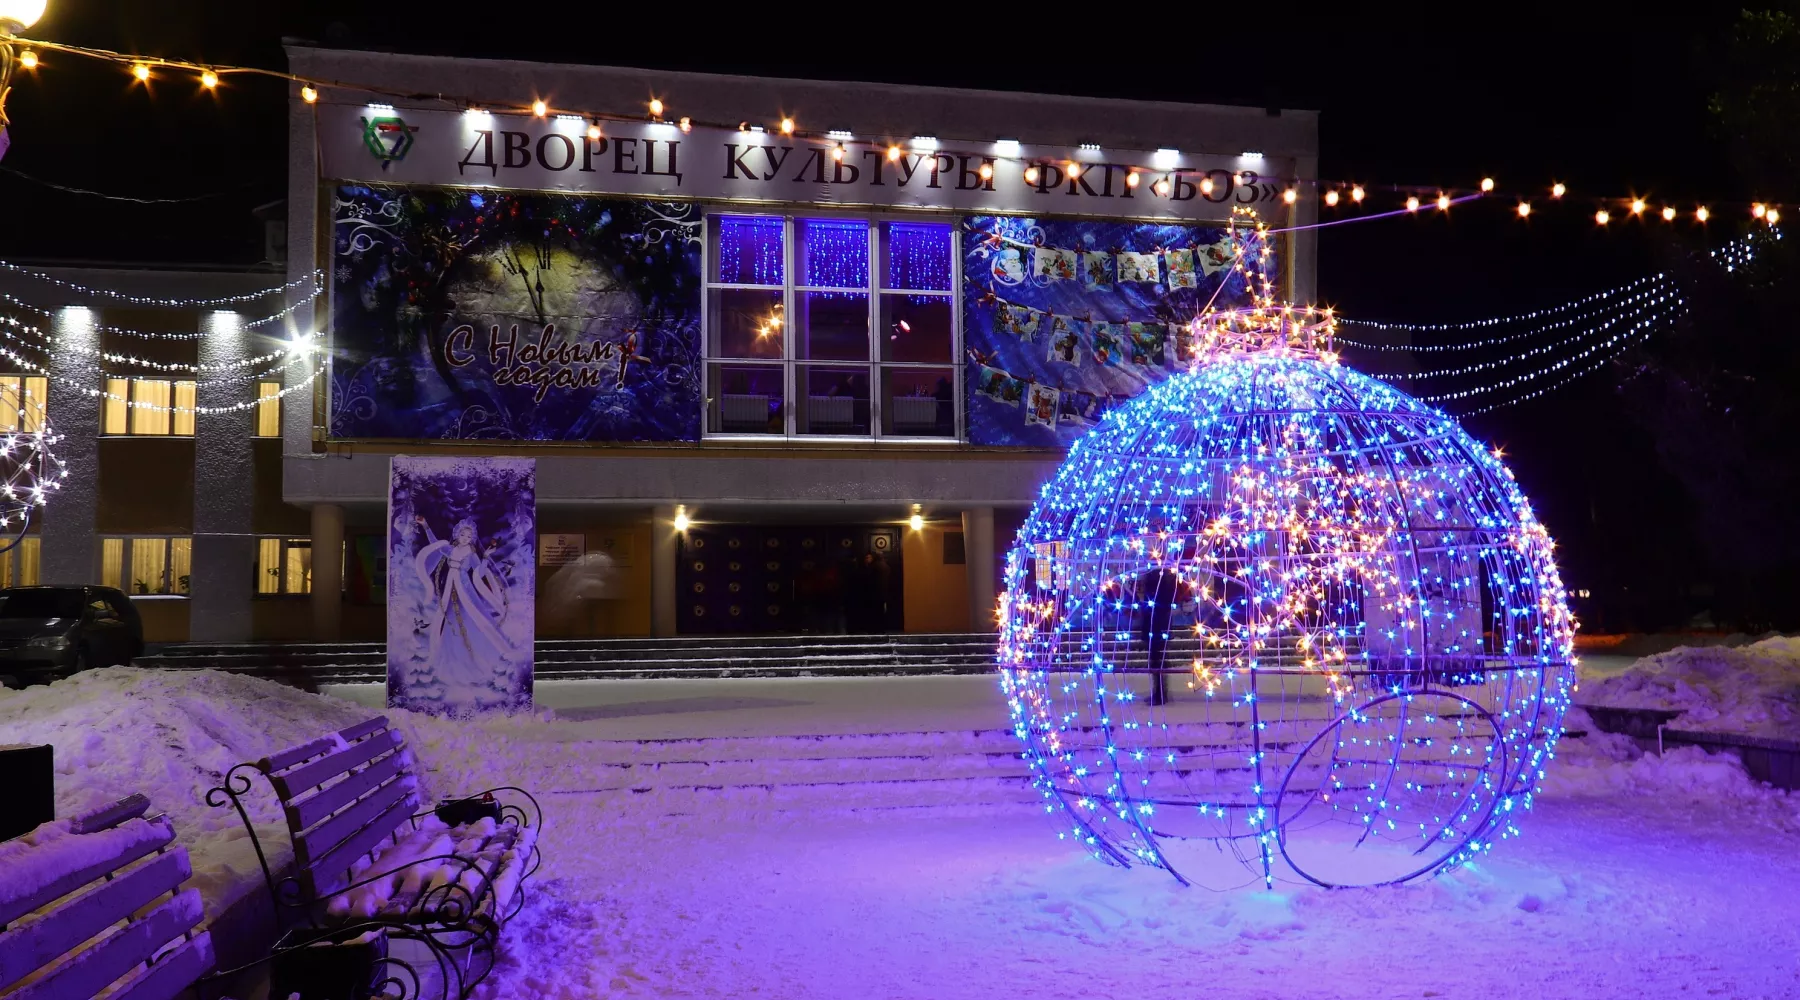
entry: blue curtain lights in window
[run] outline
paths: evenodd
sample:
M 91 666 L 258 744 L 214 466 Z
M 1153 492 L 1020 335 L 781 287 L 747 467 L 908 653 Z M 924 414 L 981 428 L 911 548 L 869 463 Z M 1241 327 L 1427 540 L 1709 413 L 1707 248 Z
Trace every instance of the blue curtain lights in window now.
M 1239 860 L 1269 885 L 1279 877 L 1330 885 L 1394 883 L 1467 862 L 1514 835 L 1548 766 L 1574 686 L 1573 625 L 1548 536 L 1507 468 L 1439 410 L 1318 354 L 1280 348 L 1219 353 L 1114 410 L 1074 446 L 1053 481 L 1046 485 L 1006 560 L 1006 592 L 999 605 L 1001 682 L 1037 788 L 1059 831 L 1108 864 L 1160 866 L 1185 883 L 1239 885 Z
M 800 285 L 807 287 L 866 289 L 869 284 L 869 224 L 862 221 L 834 220 L 803 220 L 799 224 L 801 262 Z
M 951 260 L 952 230 L 950 224 L 886 223 L 888 238 L 886 288 L 908 290 L 947 291 L 951 289 Z
M 718 221 L 718 282 L 729 284 L 780 285 L 784 282 L 783 223 L 782 218 L 733 216 L 719 216 Z

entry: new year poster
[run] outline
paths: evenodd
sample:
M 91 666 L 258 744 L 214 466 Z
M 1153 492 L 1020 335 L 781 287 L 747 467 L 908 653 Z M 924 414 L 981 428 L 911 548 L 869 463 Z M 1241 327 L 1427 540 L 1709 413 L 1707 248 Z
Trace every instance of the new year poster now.
M 525 710 L 531 707 L 535 628 L 535 459 L 394 456 L 391 467 L 389 504 L 388 619 L 388 706 L 443 715 L 464 716 L 485 712 Z

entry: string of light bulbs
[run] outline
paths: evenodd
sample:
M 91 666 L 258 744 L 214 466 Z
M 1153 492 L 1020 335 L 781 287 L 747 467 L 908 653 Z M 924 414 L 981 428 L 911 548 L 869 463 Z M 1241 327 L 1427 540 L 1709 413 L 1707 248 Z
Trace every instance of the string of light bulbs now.
M 1659 320 L 1673 318 L 1685 312 L 1685 303 L 1677 297 L 1665 314 L 1653 312 L 1603 341 L 1593 344 L 1574 355 L 1530 372 L 1520 374 L 1498 382 L 1469 389 L 1416 397 L 1427 402 L 1440 403 L 1470 398 L 1531 382 L 1560 370 L 1597 352 L 1618 344 L 1617 350 L 1599 359 L 1600 363 L 1609 360 L 1653 333 Z
M 604 122 L 658 122 L 689 132 L 695 125 L 751 133 L 777 133 L 785 138 L 818 141 L 841 160 L 850 146 L 885 151 L 891 161 L 905 153 L 896 141 L 858 138 L 847 128 L 805 129 L 790 114 L 781 114 L 773 127 L 749 121 L 706 121 L 675 115 L 662 99 L 654 96 L 638 108 L 627 110 L 586 110 L 554 106 L 540 96 L 524 104 L 475 96 L 436 94 L 435 101 L 472 112 L 537 118 L 568 117 L 587 121 L 589 138 L 600 139 Z M 20 37 L 19 68 L 35 72 L 41 64 L 37 49 L 81 56 L 123 66 L 137 83 L 147 85 L 160 71 L 171 70 L 191 75 L 203 90 L 215 91 L 229 75 L 256 76 L 298 84 L 298 95 L 305 104 L 317 104 L 328 90 L 414 102 L 422 95 L 388 87 L 312 77 L 257 67 L 203 64 Z M 1497 196 L 1506 193 L 1491 176 L 1469 187 L 1413 184 L 1367 184 L 1353 181 L 1258 176 L 1258 180 L 1282 185 L 1280 200 L 1289 206 L 1298 203 L 1302 187 L 1311 187 L 1324 208 L 1337 209 L 1347 201 L 1360 208 L 1374 190 L 1406 195 L 1403 210 L 1354 219 L 1338 219 L 1278 231 L 1318 227 L 1421 211 L 1429 203 L 1444 211 L 1470 197 Z M 1713 199 L 1684 212 L 1668 204 L 1654 210 L 1642 195 L 1581 199 L 1559 180 L 1542 189 L 1518 192 L 1513 214 L 1527 220 L 1536 210 L 1531 199 L 1546 196 L 1553 202 L 1584 200 L 1597 206 L 1594 222 L 1603 227 L 1613 221 L 1613 208 L 1623 217 L 1659 216 L 1669 223 L 1685 216 L 1704 226 L 1715 212 L 1711 206 L 1734 203 Z M 1018 139 L 1004 138 L 995 140 L 957 139 L 950 142 L 989 146 L 990 151 L 978 154 L 985 161 L 1005 161 L 1029 176 L 1046 166 L 1079 172 L 1085 165 L 1073 160 L 1029 160 L 1022 157 Z M 1127 169 L 1126 185 L 1137 188 L 1141 176 L 1166 175 L 1151 184 L 1158 194 L 1167 195 L 1171 177 L 1192 174 L 1207 184 L 1206 172 L 1176 169 L 1180 151 L 1166 148 L 1154 151 L 1146 165 L 1106 164 Z M 1753 218 L 1774 225 L 1781 217 L 1779 206 L 1758 200 L 1747 204 Z M 947 151 L 936 136 L 914 135 L 909 144 L 914 151 L 936 153 Z M 993 167 L 984 162 L 980 168 L 984 180 L 992 176 Z M 1082 144 L 1085 152 L 1099 151 L 1097 144 Z M 1245 157 L 1261 157 L 1260 152 L 1244 151 Z
M 57 278 L 46 273 L 0 260 L 0 271 L 5 271 L 50 284 L 69 292 L 123 302 L 127 304 L 171 308 L 201 308 L 242 304 L 277 295 L 282 295 L 307 285 L 311 286 L 308 299 L 323 293 L 323 271 L 317 268 L 309 275 L 275 287 L 237 295 L 208 298 L 163 298 L 133 295 L 108 289 L 99 289 Z
M 274 379 L 306 355 L 312 336 L 292 350 L 275 355 L 280 361 L 261 371 L 239 371 L 219 377 L 201 380 L 183 379 L 179 381 L 192 385 L 196 390 L 203 389 L 230 388 Z M 92 378 L 116 380 L 142 380 L 144 375 L 128 375 L 108 371 L 95 364 L 84 364 L 75 370 Z M 39 346 L 24 341 L 4 329 L 0 329 L 0 338 L 16 343 L 29 350 L 43 350 Z M 5 356 L 23 361 L 23 356 L 9 350 Z M 64 377 L 69 369 L 59 367 L 59 380 L 70 381 Z M 47 372 L 49 369 L 38 366 L 36 370 Z
M 281 358 L 292 353 L 296 347 L 306 345 L 319 336 L 315 333 L 299 337 L 282 349 L 256 356 L 216 364 L 194 364 L 161 362 L 103 350 L 75 342 L 69 337 L 56 335 L 11 316 L 0 315 L 0 326 L 7 327 L 23 332 L 42 342 L 41 351 L 64 350 L 136 368 L 162 372 L 199 374 L 209 372 L 232 371 L 255 366 Z M 0 336 L 12 337 L 0 329 Z M 110 377 L 125 377 L 106 373 Z
M 8 347 L 0 344 L 0 356 L 11 360 L 26 370 L 63 384 L 90 397 L 102 398 L 122 404 L 129 408 L 171 413 L 214 414 L 249 411 L 261 405 L 310 387 L 324 368 L 318 364 L 299 382 L 283 387 L 272 395 L 220 406 L 198 406 L 188 407 L 150 403 L 117 394 L 105 389 L 97 389 L 81 381 L 32 361 Z M 196 391 L 202 384 L 196 383 Z
M 222 335 L 223 332 L 179 331 L 148 331 L 110 325 L 96 324 L 89 328 L 97 332 L 146 340 L 179 341 L 191 341 Z M 255 330 L 285 320 L 310 303 L 311 297 L 292 302 L 277 312 L 239 323 L 236 330 Z M 56 314 L 55 310 L 34 304 L 0 291 L 0 302 L 51 320 Z
M 1611 354 L 1597 359 L 1582 368 L 1568 374 L 1552 383 L 1504 400 L 1499 401 L 1465 412 L 1463 416 L 1475 416 L 1534 399 L 1564 387 L 1580 378 L 1593 373 L 1634 345 L 1628 342 Z M 1640 342 L 1650 336 L 1647 331 L 1639 340 Z M 1685 303 L 1679 312 L 1685 312 Z
M 1535 336 L 1591 320 L 1598 321 L 1564 337 L 1492 360 L 1424 371 L 1377 374 L 1385 380 L 1414 380 L 1460 376 L 1505 367 L 1568 346 L 1578 344 L 1610 328 L 1624 316 L 1636 315 L 1642 308 L 1641 303 L 1654 303 L 1679 294 L 1670 282 L 1659 282 L 1626 299 L 1611 304 L 1609 308 L 1568 317 L 1548 326 L 1534 329 L 1523 336 Z M 1354 342 L 1338 338 L 1340 343 L 1359 346 Z
M 1558 305 L 1515 315 L 1452 323 L 1419 324 L 1340 318 L 1340 325 L 1359 326 L 1374 330 L 1409 333 L 1471 330 L 1519 323 L 1559 314 L 1591 304 L 1627 294 L 1643 285 L 1667 282 L 1670 278 L 1667 272 L 1657 272 L 1618 287 L 1601 291 Z M 1372 344 L 1339 337 L 1340 341 L 1351 346 L 1378 351 L 1436 352 L 1465 350 L 1511 342 L 1533 336 L 1554 328 L 1544 327 L 1515 334 L 1480 340 L 1437 345 L 1397 344 Z M 1709 257 L 1721 262 L 1729 273 L 1755 260 L 1757 237 L 1744 237 L 1708 252 Z M 1775 231 L 1765 238 L 1781 239 L 1781 232 Z

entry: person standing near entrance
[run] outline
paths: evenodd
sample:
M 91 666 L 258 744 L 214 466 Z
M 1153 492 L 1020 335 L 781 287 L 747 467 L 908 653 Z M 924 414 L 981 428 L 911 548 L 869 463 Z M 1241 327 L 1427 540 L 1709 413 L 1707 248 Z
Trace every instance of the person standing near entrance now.
M 1146 654 L 1147 668 L 1151 678 L 1150 705 L 1164 705 L 1168 699 L 1165 665 L 1172 621 L 1178 608 L 1192 602 L 1193 589 L 1173 565 L 1153 567 L 1139 575 L 1135 584 L 1137 630 Z M 1194 541 L 1190 538 L 1182 548 L 1183 559 L 1190 557 L 1195 549 Z

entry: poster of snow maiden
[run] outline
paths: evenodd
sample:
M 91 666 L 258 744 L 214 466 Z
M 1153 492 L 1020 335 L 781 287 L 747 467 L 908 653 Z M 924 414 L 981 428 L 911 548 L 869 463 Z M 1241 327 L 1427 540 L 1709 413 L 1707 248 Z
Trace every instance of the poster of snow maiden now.
M 525 709 L 531 706 L 535 610 L 535 459 L 396 456 L 392 459 L 389 496 L 388 653 L 388 706 L 447 715 Z

